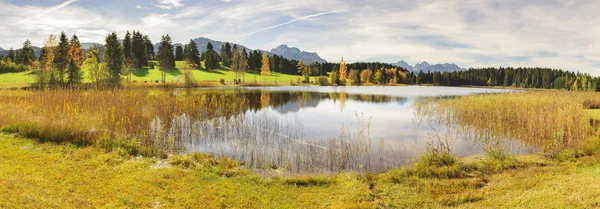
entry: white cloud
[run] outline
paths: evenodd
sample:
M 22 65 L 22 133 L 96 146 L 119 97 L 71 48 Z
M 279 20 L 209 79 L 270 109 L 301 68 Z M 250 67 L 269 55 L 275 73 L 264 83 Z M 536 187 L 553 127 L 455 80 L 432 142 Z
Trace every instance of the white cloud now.
M 45 10 L 30 18 L 25 19 L 24 21 L 27 21 L 32 19 L 36 19 L 44 16 L 58 10 L 63 8 L 69 5 L 70 4 L 74 3 L 80 0 L 68 0 L 56 6 L 49 9 Z
M 508 66 L 539 66 L 575 70 L 600 75 L 600 24 L 600 14 L 596 11 L 600 6 L 600 1 L 557 0 L 553 1 L 485 0 L 409 0 L 405 1 L 319 0 L 292 1 L 276 0 L 238 0 L 225 3 L 218 1 L 187 1 L 175 0 L 153 0 L 151 4 L 165 10 L 149 14 L 142 10 L 133 11 L 134 14 L 108 15 L 99 12 L 97 8 L 81 8 L 84 1 L 54 11 L 43 18 L 26 19 L 52 9 L 34 6 L 18 6 L 5 0 L 0 0 L 0 39 L 4 48 L 20 46 L 25 38 L 29 38 L 38 46 L 49 33 L 57 33 L 63 30 L 69 33 L 77 33 L 80 38 L 101 42 L 109 31 L 116 31 L 121 34 L 127 30 L 140 30 L 156 41 L 167 32 L 177 42 L 184 42 L 199 36 L 242 44 L 251 48 L 270 49 L 282 44 L 289 44 L 308 51 L 314 51 L 329 61 L 337 61 L 343 56 L 350 61 L 376 60 L 394 63 L 402 58 L 412 64 L 422 61 L 435 63 L 454 62 L 463 67 Z M 307 14 L 318 14 L 338 10 L 346 10 L 334 15 L 325 15 L 303 21 Z
M 184 0 L 153 0 L 153 6 L 163 9 L 171 10 L 172 9 L 184 6 L 183 1 Z
M 267 27 L 261 29 L 250 33 L 238 36 L 238 37 L 249 36 L 268 30 L 274 29 L 276 28 L 290 24 L 300 20 L 304 20 L 330 14 L 337 13 L 345 11 L 346 10 L 334 10 L 336 11 L 332 11 L 315 14 L 310 15 L 297 18 L 283 23 Z

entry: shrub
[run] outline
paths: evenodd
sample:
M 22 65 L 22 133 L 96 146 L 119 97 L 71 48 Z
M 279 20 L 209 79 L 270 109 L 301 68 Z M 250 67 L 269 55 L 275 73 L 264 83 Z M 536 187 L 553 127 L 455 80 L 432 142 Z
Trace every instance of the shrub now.
M 327 86 L 329 85 L 328 78 L 324 76 L 320 76 L 318 79 L 318 82 L 320 86 Z
M 220 80 L 220 84 L 225 85 L 226 85 L 225 80 L 226 79 L 222 78 Z
M 29 70 L 29 67 L 25 65 L 21 64 L 17 64 L 14 62 L 9 62 L 0 60 L 0 73 L 20 72 L 24 72 Z

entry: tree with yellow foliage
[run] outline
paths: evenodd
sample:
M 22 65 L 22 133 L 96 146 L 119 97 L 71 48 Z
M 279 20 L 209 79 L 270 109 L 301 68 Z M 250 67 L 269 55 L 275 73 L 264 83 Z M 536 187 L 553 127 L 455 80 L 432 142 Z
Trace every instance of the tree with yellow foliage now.
M 340 79 L 342 84 L 346 84 L 348 70 L 345 62 L 343 56 L 341 61 L 339 69 Z
M 266 52 L 266 50 L 263 54 L 262 58 L 261 73 L 262 77 L 263 75 L 263 80 L 266 81 L 267 79 L 267 77 L 270 73 L 270 61 L 268 56 Z

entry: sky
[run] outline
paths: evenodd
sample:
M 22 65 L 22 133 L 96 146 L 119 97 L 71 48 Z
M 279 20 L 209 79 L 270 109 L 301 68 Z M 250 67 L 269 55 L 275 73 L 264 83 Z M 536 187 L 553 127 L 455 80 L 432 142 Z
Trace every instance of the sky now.
M 70 35 L 77 34 L 81 41 L 102 43 L 108 33 L 115 31 L 123 38 L 125 31 L 137 30 L 149 35 L 155 43 L 162 35 L 169 34 L 175 42 L 188 42 L 191 38 L 202 37 L 241 44 L 253 49 L 269 50 L 283 44 L 296 47 L 306 51 L 315 52 L 328 61 L 337 62 L 343 57 L 349 62 L 367 61 L 395 62 L 404 60 L 413 65 L 424 60 L 430 63 L 455 63 L 463 68 L 500 66 L 546 67 L 585 72 L 600 77 L 600 1 L 596 0 L 308 0 L 297 1 L 261 0 L 29 0 L 0 0 L 0 48 L 20 48 L 25 39 L 30 39 L 34 45 L 41 46 L 49 34 L 57 34 L 63 31 Z

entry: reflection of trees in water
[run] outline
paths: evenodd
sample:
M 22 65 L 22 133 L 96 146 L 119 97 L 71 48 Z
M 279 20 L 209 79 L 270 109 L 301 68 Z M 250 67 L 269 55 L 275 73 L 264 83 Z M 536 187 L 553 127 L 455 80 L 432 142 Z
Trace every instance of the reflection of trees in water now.
M 344 112 L 347 101 L 355 101 L 365 103 L 383 104 L 384 103 L 396 103 L 403 104 L 408 101 L 406 98 L 381 95 L 357 94 L 349 94 L 345 92 L 337 93 L 302 92 L 271 92 L 267 90 L 262 90 L 260 91 L 238 92 L 238 97 L 243 97 L 245 101 L 248 101 L 248 110 L 256 112 L 269 106 L 281 113 L 295 112 L 305 108 L 316 107 L 320 102 L 328 100 L 338 103 L 339 102 L 341 112 Z

